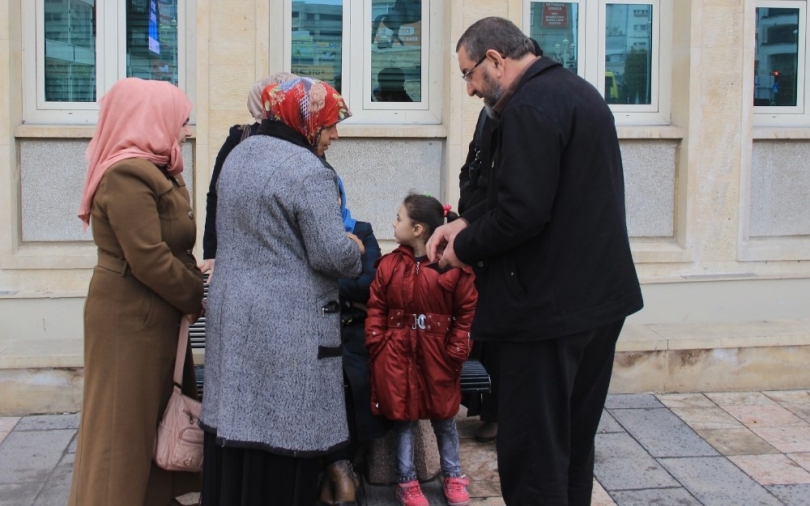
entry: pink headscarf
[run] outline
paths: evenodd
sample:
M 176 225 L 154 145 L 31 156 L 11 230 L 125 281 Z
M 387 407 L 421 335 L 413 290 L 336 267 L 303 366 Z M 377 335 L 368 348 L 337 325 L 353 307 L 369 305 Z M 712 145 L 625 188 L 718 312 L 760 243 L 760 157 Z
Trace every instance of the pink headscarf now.
M 98 123 L 93 137 L 85 153 L 89 163 L 78 216 L 83 220 L 85 229 L 89 224 L 93 197 L 104 174 L 110 166 L 124 159 L 136 158 L 148 160 L 159 166 L 166 166 L 168 174 L 175 175 L 183 171 L 183 161 L 177 137 L 192 109 L 192 104 L 184 92 L 168 82 L 143 80 L 138 78 L 127 78 L 119 81 L 102 97 Z

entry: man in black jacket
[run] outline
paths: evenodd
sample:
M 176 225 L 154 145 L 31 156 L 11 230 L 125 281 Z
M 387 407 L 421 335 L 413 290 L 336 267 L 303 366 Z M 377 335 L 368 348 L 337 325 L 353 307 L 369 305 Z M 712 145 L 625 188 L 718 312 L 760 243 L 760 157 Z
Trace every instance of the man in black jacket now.
M 626 317 L 644 306 L 631 255 L 625 218 L 623 169 L 613 115 L 595 87 L 548 59 L 533 55 L 531 41 L 509 20 L 485 17 L 468 28 L 457 44 L 459 64 L 469 95 L 481 97 L 499 120 L 493 136 L 493 159 L 486 201 L 466 211 L 461 218 L 436 230 L 428 245 L 428 255 L 443 265 L 476 265 L 479 298 L 472 333 L 475 339 L 499 342 L 501 357 L 501 379 L 497 452 L 503 497 L 507 505 L 590 505 L 593 475 L 594 439 L 609 385 L 616 342 Z
M 462 214 L 476 205 L 485 201 L 489 181 L 492 162 L 491 139 L 497 123 L 489 117 L 489 108 L 485 105 L 480 112 L 473 139 L 470 144 L 467 158 L 460 171 L 459 178 L 460 196 L 458 205 L 459 213 Z M 488 442 L 496 439 L 500 380 L 500 356 L 497 343 L 475 340 L 470 358 L 478 359 L 486 369 L 491 379 L 491 388 L 489 393 L 484 393 L 479 397 L 472 395 L 467 396 L 464 402 L 468 409 L 468 416 L 480 415 L 481 423 L 474 433 L 475 439 L 480 442 Z M 529 39 L 533 45 L 533 53 L 538 56 L 543 56 L 543 51 L 535 39 Z

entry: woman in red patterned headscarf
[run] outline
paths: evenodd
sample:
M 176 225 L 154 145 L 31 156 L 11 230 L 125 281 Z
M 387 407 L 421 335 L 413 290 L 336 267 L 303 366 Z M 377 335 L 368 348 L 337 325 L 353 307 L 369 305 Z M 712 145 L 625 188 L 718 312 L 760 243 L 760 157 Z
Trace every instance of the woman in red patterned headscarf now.
M 206 430 L 202 501 L 207 506 L 227 506 L 245 504 L 315 505 L 320 458 L 347 445 L 349 439 L 341 358 L 339 278 L 356 278 L 362 271 L 363 244 L 353 235 L 347 237 L 340 211 L 337 176 L 321 156 L 337 133 L 336 124 L 350 115 L 343 98 L 328 84 L 305 77 L 266 87 L 261 96 L 266 116 L 256 134 L 239 143 L 226 158 L 217 185 L 217 268 L 209 290 L 204 395 L 200 425 Z
M 275 121 L 263 123 L 262 130 L 269 135 L 276 136 L 273 132 L 279 132 L 278 126 L 283 125 L 300 134 L 297 144 L 302 140 L 321 158 L 332 141 L 338 138 L 336 124 L 352 115 L 342 97 L 333 87 L 322 81 L 303 77 L 278 84 L 271 85 L 265 88 L 262 94 L 262 99 L 266 113 L 266 119 Z M 293 142 L 296 136 L 289 135 L 284 139 Z

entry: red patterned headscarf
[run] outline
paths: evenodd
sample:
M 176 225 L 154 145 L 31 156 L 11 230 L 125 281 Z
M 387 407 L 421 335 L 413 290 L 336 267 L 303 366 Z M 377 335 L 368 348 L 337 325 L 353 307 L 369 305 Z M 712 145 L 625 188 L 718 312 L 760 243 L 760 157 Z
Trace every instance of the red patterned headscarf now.
M 342 96 L 330 85 L 320 80 L 303 77 L 299 77 L 288 81 L 266 87 L 262 93 L 262 101 L 267 112 L 266 118 L 282 122 L 302 134 L 312 147 L 316 146 L 319 134 L 322 129 L 333 125 L 351 116 L 350 112 Z

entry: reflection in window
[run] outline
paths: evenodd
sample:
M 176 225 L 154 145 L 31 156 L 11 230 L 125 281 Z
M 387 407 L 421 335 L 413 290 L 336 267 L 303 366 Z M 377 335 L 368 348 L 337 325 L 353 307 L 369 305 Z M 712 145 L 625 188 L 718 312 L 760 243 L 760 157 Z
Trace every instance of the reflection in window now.
M 577 74 L 578 68 L 578 56 L 576 44 L 578 33 L 578 25 L 579 5 L 575 3 L 545 2 L 532 2 L 530 13 L 531 20 L 529 36 L 538 42 L 543 51 L 545 56 L 559 62 L 566 68 Z
M 371 80 L 372 100 L 382 102 L 422 102 L 421 64 L 423 39 L 422 34 L 422 11 L 421 0 L 372 0 L 372 19 Z
M 646 4 L 611 4 L 606 4 L 605 98 L 608 103 L 635 104 L 651 104 L 651 90 L 652 80 L 651 76 L 652 32 L 653 6 Z
M 295 0 L 292 4 L 291 70 L 294 74 L 316 78 L 329 83 L 341 92 L 342 45 L 343 25 L 343 11 L 342 0 Z
M 799 29 L 799 9 L 789 8 L 756 8 L 755 74 L 754 81 L 754 106 L 797 106 L 797 100 Z
M 50 0 L 45 3 L 44 13 L 45 53 L 44 69 L 45 79 L 45 100 L 51 102 L 94 102 L 96 98 L 96 63 L 95 44 L 96 40 L 95 9 L 94 0 Z
M 178 85 L 177 4 L 177 0 L 127 0 L 126 34 L 126 77 L 138 77 L 144 79 L 166 81 Z

